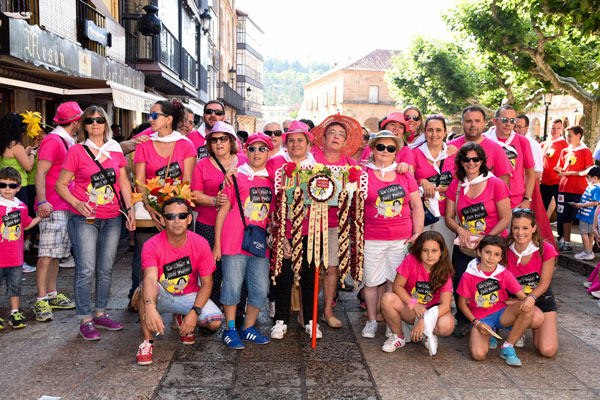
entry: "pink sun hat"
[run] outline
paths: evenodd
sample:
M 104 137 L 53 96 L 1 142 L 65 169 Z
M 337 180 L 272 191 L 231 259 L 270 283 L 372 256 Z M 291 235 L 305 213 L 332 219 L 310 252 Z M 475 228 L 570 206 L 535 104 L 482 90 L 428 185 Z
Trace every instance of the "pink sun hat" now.
M 287 142 L 287 135 L 293 133 L 303 133 L 307 136 L 308 140 L 312 143 L 314 143 L 314 136 L 309 130 L 308 125 L 302 122 L 295 120 L 290 124 L 290 125 L 287 132 L 284 133 L 282 139 L 285 142 Z
M 62 125 L 70 123 L 79 119 L 83 113 L 83 112 L 77 102 L 72 101 L 70 102 L 66 102 L 58 106 L 56 114 L 54 118 L 54 122 Z

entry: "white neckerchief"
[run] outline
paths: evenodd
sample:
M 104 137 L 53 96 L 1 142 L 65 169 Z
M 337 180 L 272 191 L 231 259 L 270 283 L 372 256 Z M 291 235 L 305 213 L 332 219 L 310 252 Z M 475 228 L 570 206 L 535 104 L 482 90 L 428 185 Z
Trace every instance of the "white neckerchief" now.
M 13 201 L 11 201 L 0 196 L 0 205 L 5 206 L 6 208 L 6 212 L 7 214 L 11 212 L 13 208 L 25 208 L 25 204 L 22 201 L 15 197 Z
M 522 258 L 533 254 L 537 251 L 539 251 L 539 247 L 536 246 L 533 242 L 534 241 L 530 241 L 527 247 L 522 253 L 518 253 L 516 249 L 515 248 L 515 243 L 512 243 L 509 247 L 509 248 L 517 257 L 517 265 L 521 263 Z
M 307 152 L 306 155 L 306 159 L 300 162 L 300 166 L 303 167 L 311 167 L 315 165 L 316 164 L 316 160 L 315 160 L 313 155 L 311 152 Z M 283 156 L 287 163 L 288 162 L 294 162 L 290 157 L 288 152 L 286 152 Z
M 271 157 L 281 156 L 279 155 L 285 156 L 287 154 L 287 150 L 281 146 L 280 145 L 280 150 L 275 154 Z
M 247 163 L 244 164 L 238 167 L 238 172 L 248 176 L 249 181 L 253 181 L 255 176 L 256 177 L 264 177 L 268 178 L 270 176 L 269 175 L 266 169 L 264 169 L 255 172 Z
M 519 154 L 516 150 L 514 146 L 510 145 L 516 136 L 517 135 L 515 131 L 512 131 L 507 140 L 504 142 L 498 139 L 496 132 L 496 127 L 494 126 L 487 131 L 484 135 L 490 139 L 491 139 L 500 145 L 504 148 L 514 152 L 514 153 L 518 155 Z
M 464 187 L 464 195 L 466 195 L 470 187 L 471 186 L 478 183 L 485 181 L 490 178 L 495 176 L 492 173 L 488 171 L 487 175 L 485 177 L 483 174 L 478 176 L 471 181 L 470 180 L 469 182 L 467 177 L 464 178 L 463 183 L 461 183 L 461 187 Z
M 425 134 L 423 133 L 422 133 L 410 144 L 408 144 L 408 147 L 412 149 L 419 147 L 422 143 L 426 142 Z
M 365 166 L 368 168 L 372 169 L 376 171 L 380 171 L 382 179 L 386 178 L 385 177 L 385 173 L 387 172 L 396 171 L 398 165 L 397 162 L 393 162 L 390 166 L 384 167 L 380 167 L 376 165 L 372 162 L 370 162 Z
M 108 158 L 112 159 L 110 152 L 121 152 L 122 154 L 122 149 L 118 142 L 112 139 L 110 139 L 99 148 L 97 145 L 88 138 L 85 142 L 84 145 L 96 150 L 98 150 L 98 154 L 95 156 L 95 160 L 99 160 L 103 154 Z
M 469 262 L 467 266 L 466 273 L 467 273 L 473 276 L 478 277 L 485 279 L 493 279 L 498 280 L 497 276 L 502 273 L 506 268 L 500 264 L 498 264 L 494 272 L 489 276 L 479 269 L 479 258 L 475 258 Z
M 206 136 L 206 127 L 205 123 L 202 123 L 200 127 L 198 128 L 198 132 L 199 132 L 201 136 L 205 138 Z
M 60 126 L 57 126 L 52 132 L 51 130 L 51 134 L 55 134 L 63 138 L 67 143 L 69 147 L 73 146 L 75 143 L 75 141 L 72 136 L 68 134 L 64 128 Z
M 151 140 L 165 143 L 176 142 L 183 139 L 183 140 L 187 140 L 191 142 L 189 139 L 179 132 L 177 131 L 173 131 L 172 133 L 164 137 L 160 137 L 157 132 L 153 132 L 150 136 Z
M 437 166 L 437 162 L 442 160 L 448 157 L 447 152 L 447 144 L 443 142 L 442 145 L 442 149 L 439 153 L 437 157 L 435 158 L 432 156 L 429 148 L 427 143 L 423 144 L 419 149 L 425 156 L 428 160 L 433 162 L 433 167 L 439 175 L 441 173 L 438 164 Z

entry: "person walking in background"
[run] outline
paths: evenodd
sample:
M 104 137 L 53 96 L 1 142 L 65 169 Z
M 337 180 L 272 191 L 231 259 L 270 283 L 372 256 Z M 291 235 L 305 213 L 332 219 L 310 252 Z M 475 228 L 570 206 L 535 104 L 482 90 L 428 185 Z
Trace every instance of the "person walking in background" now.
M 579 228 L 582 240 L 584 250 L 574 256 L 577 259 L 590 261 L 594 259 L 593 247 L 594 243 L 593 226 L 596 209 L 600 200 L 600 166 L 593 166 L 587 173 L 586 177 L 588 185 L 584 193 L 581 198 L 580 202 L 573 204 L 577 211 L 576 217 L 579 221 Z
M 561 119 L 554 119 L 552 123 L 550 136 L 546 141 L 542 143 L 543 165 L 543 171 L 540 186 L 540 190 L 546 211 L 549 219 L 557 206 L 558 200 L 560 178 L 555 170 L 559 160 L 562 150 L 569 146 L 563 135 L 563 125 Z M 557 224 L 557 229 L 559 241 L 563 236 L 563 228 L 562 224 Z M 554 203 L 551 202 L 554 198 Z

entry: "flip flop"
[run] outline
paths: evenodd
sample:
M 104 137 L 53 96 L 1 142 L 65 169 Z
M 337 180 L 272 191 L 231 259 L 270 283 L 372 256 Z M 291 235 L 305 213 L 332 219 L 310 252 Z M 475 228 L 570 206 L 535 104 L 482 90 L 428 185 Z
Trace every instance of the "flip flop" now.
M 333 316 L 329 318 L 326 318 L 323 314 L 322 319 L 322 321 L 328 324 L 330 327 L 335 328 L 340 328 L 343 326 L 342 323 L 337 317 Z

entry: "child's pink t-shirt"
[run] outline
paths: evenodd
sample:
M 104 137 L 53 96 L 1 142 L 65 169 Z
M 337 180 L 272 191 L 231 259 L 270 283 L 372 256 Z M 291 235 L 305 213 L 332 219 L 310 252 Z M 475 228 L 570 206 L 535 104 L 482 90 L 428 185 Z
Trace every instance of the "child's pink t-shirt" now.
M 484 235 L 488 234 L 497 224 L 500 218 L 497 206 L 497 202 L 509 197 L 509 191 L 504 181 L 496 177 L 490 177 L 486 182 L 487 184 L 482 193 L 474 199 L 464 195 L 464 188 L 460 186 L 460 191 L 458 199 L 457 210 L 461 221 L 461 225 L 473 233 Z M 459 183 L 458 179 L 454 179 L 446 191 L 446 197 L 452 199 L 456 200 L 456 191 L 459 187 Z M 504 230 L 502 236 L 506 237 L 508 231 Z
M 172 295 L 182 295 L 199 292 L 199 276 L 210 276 L 216 269 L 211 249 L 207 241 L 199 235 L 188 230 L 186 242 L 181 248 L 174 247 L 169 243 L 165 230 L 149 239 L 144 245 L 141 253 L 142 263 L 142 270 L 151 267 L 158 267 L 158 283 Z
M 248 225 L 256 225 L 266 230 L 270 214 L 273 209 L 275 197 L 273 184 L 270 179 L 262 177 L 254 177 L 253 181 L 249 180 L 248 176 L 238 172 L 237 177 L 237 181 L 246 223 Z M 224 222 L 221 237 L 221 250 L 223 255 L 235 255 L 239 254 L 252 255 L 241 249 L 244 232 L 244 226 L 241 219 L 239 207 L 234 186 L 230 185 L 223 190 L 230 202 L 231 208 Z M 267 248 L 266 257 L 269 257 L 269 251 Z
M 543 243 L 543 259 L 538 250 L 534 253 L 533 253 L 529 262 L 524 265 L 520 263 L 517 264 L 518 257 L 510 248 L 507 255 L 508 265 L 507 269 L 514 275 L 526 294 L 529 294 L 539 285 L 541 276 L 542 266 L 545 261 L 557 257 L 558 253 L 554 246 L 545 240 Z
M 55 185 L 58 178 L 67 153 L 67 149 L 63 140 L 58 134 L 48 134 L 42 141 L 39 147 L 38 156 L 38 162 L 41 160 L 46 160 L 52 162 L 51 166 L 46 175 L 45 184 L 45 191 L 46 199 L 52 206 L 54 210 L 60 210 L 64 211 L 69 210 L 70 205 L 56 192 Z M 70 184 L 68 189 L 71 189 Z
M 424 179 L 434 184 L 435 185 L 439 175 L 439 187 L 448 187 L 453 180 L 455 171 L 454 156 L 445 158 L 441 170 L 441 174 L 439 174 L 429 162 L 427 158 L 421 150 L 421 147 L 417 147 L 413 152 L 416 164 L 415 171 L 415 178 L 418 185 Z M 446 193 L 440 193 L 439 210 L 442 217 L 445 216 L 446 200 Z
M 512 166 L 502 147 L 497 143 L 490 139 L 483 137 L 482 141 L 479 143 L 486 155 L 488 169 L 491 170 L 496 177 L 512 174 L 513 170 Z M 465 143 L 464 135 L 449 142 L 448 145 L 453 145 L 459 150 Z
M 396 271 L 400 275 L 407 279 L 404 288 L 410 295 L 413 299 L 417 299 L 419 303 L 428 308 L 440 303 L 440 297 L 442 292 L 448 292 L 453 293 L 452 280 L 450 276 L 444 285 L 433 293 L 429 285 L 430 275 L 413 254 L 409 254 L 405 258 Z
M 507 305 L 505 303 L 508 298 L 507 289 L 510 293 L 515 294 L 522 290 L 521 286 L 512 273 L 505 269 L 504 271 L 492 278 L 485 279 L 465 272 L 460 281 L 457 291 L 459 295 L 469 299 L 469 308 L 476 319 L 482 319 L 502 309 Z M 491 276 L 491 272 L 484 275 Z
M 198 161 L 196 165 L 192 176 L 191 189 L 201 191 L 206 195 L 212 197 L 216 197 L 220 191 L 224 189 L 224 182 L 225 176 L 219 167 L 214 166 L 211 161 L 211 156 Z M 214 226 L 218 212 L 217 208 L 210 206 L 197 206 L 193 209 L 198 213 L 197 222 L 207 225 Z M 247 162 L 247 157 L 241 154 L 237 154 L 238 160 L 237 167 Z
M 411 193 L 418 191 L 418 187 L 414 178 L 410 173 L 396 174 L 396 178 L 392 181 L 386 182 L 380 180 L 372 169 L 367 169 L 368 177 L 368 189 L 364 212 L 365 226 L 364 240 L 398 240 L 411 238 L 413 232 L 412 213 L 409 202 Z
M 196 130 L 191 132 L 187 137 L 190 141 L 191 140 L 196 150 L 196 153 L 198 160 L 205 158 L 209 156 L 208 150 L 206 148 L 206 138 L 198 131 Z
M 0 257 L 0 268 L 11 267 L 17 267 L 21 268 L 24 262 L 24 229 L 31 224 L 32 219 L 28 214 L 28 210 L 26 205 L 22 203 L 18 208 L 14 208 L 7 214 L 7 207 L 0 205 L 0 216 L 1 220 L 0 231 L 1 236 L 0 245 L 0 250 L 2 253 L 2 257 Z
M 69 149 L 67 156 L 63 165 L 63 169 L 74 173 L 74 186 L 71 192 L 78 200 L 89 203 L 92 207 L 96 206 L 96 217 L 100 219 L 114 218 L 120 215 L 120 208 L 118 199 L 110 185 L 111 183 L 121 197 L 121 191 L 119 183 L 120 169 L 128 164 L 122 152 L 110 152 L 112 158 L 107 158 L 101 164 L 105 171 L 101 171 L 100 169 L 87 153 L 81 144 L 77 144 Z M 82 214 L 69 204 L 69 211 L 80 215 Z
M 167 173 L 166 169 L 169 162 L 169 156 L 163 157 L 159 155 L 153 145 L 154 141 L 151 140 L 137 145 L 134 157 L 134 163 L 145 163 L 146 180 L 151 179 L 157 176 L 165 178 Z M 184 174 L 184 160 L 191 157 L 196 158 L 196 151 L 191 141 L 185 139 L 181 139 L 176 142 L 171 159 L 171 163 L 169 169 L 168 177 L 174 179 L 178 178 L 182 179 Z
M 509 179 L 510 187 L 510 194 L 511 208 L 517 207 L 523 200 L 525 191 L 524 168 L 534 168 L 535 164 L 530 144 L 527 138 L 516 133 L 515 136 L 510 145 L 514 147 L 517 153 L 517 154 L 510 150 L 505 148 L 503 148 L 513 169 Z M 508 139 L 502 139 L 498 138 L 500 141 L 504 142 Z

